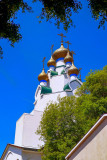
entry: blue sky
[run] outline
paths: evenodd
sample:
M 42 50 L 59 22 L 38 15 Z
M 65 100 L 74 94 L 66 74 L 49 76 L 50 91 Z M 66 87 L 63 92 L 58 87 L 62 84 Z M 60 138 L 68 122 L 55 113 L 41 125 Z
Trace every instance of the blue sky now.
M 61 29 L 57 29 L 55 25 L 44 20 L 41 24 L 38 23 L 38 19 L 35 17 L 40 14 L 42 6 L 38 1 L 35 5 L 29 4 L 33 6 L 34 13 L 28 13 L 22 14 L 20 10 L 17 15 L 18 17 L 16 21 L 21 27 L 20 31 L 23 37 L 21 41 L 15 45 L 14 49 L 10 46 L 7 40 L 0 40 L 0 44 L 1 44 L 4 52 L 4 56 L 3 60 L 0 60 L 0 110 L 1 108 L 0 123 L 1 128 L 0 137 L 0 157 L 7 143 L 14 143 L 15 129 L 16 122 L 20 117 L 23 113 L 27 112 L 28 113 L 32 111 L 34 107 L 33 103 L 34 101 L 34 96 L 38 83 L 39 85 L 37 78 L 42 69 L 42 61 L 43 57 L 46 57 L 45 66 L 46 71 L 47 69 L 47 62 L 50 58 L 51 53 L 50 49 L 52 44 L 54 44 L 54 51 L 60 47 L 60 38 L 57 34 L 63 32 L 66 36 L 65 41 L 69 40 L 72 44 L 70 47 L 71 50 L 75 51 L 76 55 L 74 55 L 74 60 L 75 66 L 82 69 L 81 73 L 82 77 L 82 81 L 84 81 L 85 77 L 91 69 L 93 70 L 98 69 L 102 69 L 106 65 L 107 57 L 107 24 L 105 24 L 106 28 L 105 30 L 101 29 L 98 29 L 98 22 L 94 20 L 91 16 L 91 12 L 87 7 L 87 2 L 83 1 L 83 9 L 77 14 L 73 15 L 74 24 L 76 25 L 76 28 L 71 27 L 66 34 L 61 24 Z M 66 44 L 63 45 L 67 48 Z

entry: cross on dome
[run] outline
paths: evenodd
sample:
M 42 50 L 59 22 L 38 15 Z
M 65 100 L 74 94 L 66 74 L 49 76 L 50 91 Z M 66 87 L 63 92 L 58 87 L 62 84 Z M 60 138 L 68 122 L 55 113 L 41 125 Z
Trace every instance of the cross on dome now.
M 69 49 L 69 44 L 73 44 L 68 41 L 64 42 L 68 44 L 68 51 Z
M 53 53 L 53 49 L 54 45 L 52 45 L 51 48 L 51 56 Z
M 61 36 L 61 42 L 63 45 L 63 37 L 67 37 L 63 35 L 65 34 L 61 33 L 57 35 Z
M 42 63 L 43 61 L 43 70 L 44 68 L 44 62 L 46 58 L 47 57 L 44 57 Z
M 73 61 L 74 63 L 73 54 L 77 55 L 73 52 L 75 51 L 71 51 Z
M 83 68 L 79 68 L 79 72 L 81 69 Z

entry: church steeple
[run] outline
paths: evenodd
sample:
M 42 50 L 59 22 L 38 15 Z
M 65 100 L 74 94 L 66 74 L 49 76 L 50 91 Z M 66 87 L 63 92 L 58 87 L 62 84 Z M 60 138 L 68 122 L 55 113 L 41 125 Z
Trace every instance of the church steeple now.
M 65 36 L 61 33 L 62 34 L 57 34 L 61 36 L 61 47 L 58 49 L 54 51 L 53 56 L 53 57 L 56 61 L 57 62 L 61 60 L 65 60 L 64 59 L 67 53 L 68 49 L 64 48 L 63 43 L 63 37 L 67 37 Z

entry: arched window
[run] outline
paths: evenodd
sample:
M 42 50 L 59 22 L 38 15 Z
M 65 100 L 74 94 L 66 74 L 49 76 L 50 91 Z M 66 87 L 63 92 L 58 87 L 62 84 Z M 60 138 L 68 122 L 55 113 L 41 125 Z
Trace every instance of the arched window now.
M 6 156 L 5 160 L 12 160 L 13 159 L 13 155 L 12 152 L 8 152 L 7 156 Z

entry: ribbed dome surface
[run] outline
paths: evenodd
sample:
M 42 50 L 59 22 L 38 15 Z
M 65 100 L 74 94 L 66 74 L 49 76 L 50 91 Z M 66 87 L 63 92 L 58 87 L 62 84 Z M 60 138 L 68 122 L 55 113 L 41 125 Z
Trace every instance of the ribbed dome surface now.
M 48 61 L 47 65 L 48 67 L 52 65 L 55 66 L 56 66 L 56 63 L 52 56 L 51 55 L 51 59 Z
M 56 61 L 58 58 L 62 58 L 63 57 L 64 59 L 67 54 L 68 50 L 69 49 L 64 48 L 63 44 L 61 44 L 61 47 L 55 51 L 54 52 L 52 56 Z
M 67 62 L 72 62 L 73 60 L 71 56 L 69 51 L 68 50 L 66 57 L 64 59 L 65 64 Z
M 68 70 L 68 75 L 74 74 L 78 75 L 79 74 L 79 70 L 75 67 L 74 63 L 72 61 L 72 64 L 70 68 Z
M 45 73 L 44 68 L 40 74 L 39 73 L 38 79 L 39 81 L 44 80 L 48 81 L 46 80 L 48 80 L 48 75 Z

